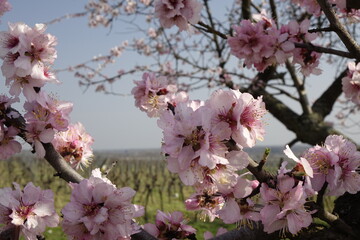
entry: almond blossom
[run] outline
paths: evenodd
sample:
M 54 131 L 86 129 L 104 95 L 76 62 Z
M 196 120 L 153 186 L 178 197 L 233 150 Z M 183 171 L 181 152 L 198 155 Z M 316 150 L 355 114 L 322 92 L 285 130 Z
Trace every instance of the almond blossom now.
M 315 191 L 319 191 L 326 181 L 331 186 L 335 186 L 341 174 L 341 169 L 338 163 L 339 157 L 334 153 L 325 147 L 317 145 L 311 148 L 310 148 L 303 153 L 302 156 L 304 158 L 308 161 L 310 165 L 313 170 L 314 175 L 311 179 L 312 186 Z
M 41 235 L 46 229 L 46 227 L 56 227 L 59 222 L 59 217 L 56 212 L 54 206 L 54 201 L 53 192 L 50 190 L 42 190 L 38 187 L 36 187 L 30 182 L 21 190 L 20 186 L 16 183 L 14 183 L 15 190 L 8 188 L 0 189 L 0 223 L 5 225 L 5 228 L 10 228 L 13 226 L 19 226 L 26 240 L 38 240 L 37 235 Z
M 48 73 L 48 69 L 53 63 L 57 56 L 55 48 L 56 42 L 56 38 L 49 34 L 45 34 L 46 26 L 43 24 L 36 24 L 34 28 L 31 28 L 23 23 L 9 23 L 9 31 L 0 32 L 1 45 L 0 43 L 0 56 L 4 61 L 1 68 L 3 73 L 7 80 L 7 84 L 11 84 L 12 81 L 18 82 L 17 78 L 21 79 L 22 83 L 26 85 L 26 81 L 34 81 L 33 85 L 40 88 L 44 83 L 49 81 L 54 82 L 58 82 L 53 78 L 49 78 Z
M 305 8 L 307 12 L 316 16 L 320 16 L 322 12 L 321 9 L 320 5 L 318 4 L 316 0 L 293 0 L 291 1 Z
M 299 167 L 295 167 L 295 169 L 301 168 L 300 169 L 301 172 L 299 174 L 308 176 L 312 178 L 313 176 L 313 169 L 307 159 L 300 157 L 300 159 L 297 158 L 294 153 L 293 153 L 288 145 L 286 145 L 286 149 L 282 152 L 286 153 L 284 154 L 296 162 L 301 166 Z
M 73 168 L 78 169 L 84 167 L 88 167 L 93 157 L 93 152 L 91 146 L 94 141 L 92 137 L 86 132 L 84 127 L 79 121 L 78 123 L 69 125 L 68 131 L 60 132 L 56 133 L 54 138 L 52 142 L 56 151 L 60 153 L 60 154 Z
M 208 231 L 204 232 L 204 238 L 205 240 L 212 239 L 214 237 L 212 233 Z M 217 231 L 216 236 L 219 236 L 227 232 L 228 232 L 228 230 L 222 227 L 220 227 Z
M 263 116 L 266 114 L 265 105 L 263 102 L 261 97 L 254 99 L 249 93 L 241 93 L 235 90 L 226 91 L 220 90 L 216 90 L 210 97 L 210 98 L 206 103 L 207 106 L 212 109 L 211 117 L 214 125 L 220 122 L 226 123 L 228 128 L 231 129 L 231 137 L 236 143 L 242 147 L 253 147 L 257 140 L 263 140 L 265 132 L 262 120 Z
M 359 105 L 360 103 L 360 63 L 356 64 L 355 62 L 349 62 L 348 65 L 348 75 L 343 78 L 342 79 L 342 90 L 344 93 L 346 98 L 350 99 L 352 102 Z
M 52 128 L 48 128 L 46 124 L 41 122 L 31 122 L 26 125 L 26 131 L 25 136 L 26 140 L 33 148 L 39 158 L 43 158 L 46 154 L 45 149 L 43 145 L 43 143 L 49 143 L 53 140 L 55 133 L 55 132 Z
M 264 201 L 265 206 L 261 209 L 260 213 L 265 232 L 270 233 L 280 230 L 284 232 L 288 231 L 293 234 L 297 234 L 301 229 L 309 226 L 312 222 L 311 212 L 307 211 L 304 205 L 308 196 L 306 194 L 301 181 L 296 182 L 295 179 L 287 175 L 282 174 L 280 171 L 277 177 L 277 183 L 276 188 L 270 188 L 266 183 L 262 183 L 260 190 L 262 200 Z
M 20 132 L 17 128 L 13 127 L 14 126 L 6 127 L 0 120 L 0 160 L 4 160 L 9 158 L 15 154 L 20 152 L 22 148 L 21 144 L 17 141 L 15 139 L 16 135 Z
M 24 109 L 28 111 L 24 116 L 27 122 L 41 122 L 46 124 L 59 131 L 63 131 L 67 130 L 70 120 L 69 114 L 71 113 L 73 107 L 73 103 L 57 100 L 56 98 L 49 96 L 45 91 L 39 91 L 36 101 L 29 102 L 25 102 Z
M 198 211 L 200 211 L 200 219 L 204 220 L 208 217 L 211 222 L 217 217 L 218 217 L 218 212 L 223 206 L 225 202 L 225 200 L 221 194 L 212 193 L 211 191 L 205 191 L 202 193 L 196 193 L 192 195 L 186 200 L 185 201 L 185 206 L 187 210 Z
M 154 236 L 158 239 L 162 240 L 173 239 L 185 239 L 190 235 L 195 233 L 197 231 L 192 227 L 186 224 L 186 222 L 183 218 L 182 212 L 177 211 L 170 213 L 165 213 L 159 210 L 158 209 L 156 217 L 156 224 L 148 223 L 144 225 L 144 229 L 149 233 Z
M 0 0 L 0 16 L 4 15 L 4 13 L 11 10 L 11 6 L 9 2 L 6 0 Z
M 165 28 L 169 28 L 175 25 L 178 27 L 180 31 L 187 30 L 189 29 L 189 24 L 195 24 L 199 22 L 200 18 L 200 13 L 202 8 L 202 4 L 196 0 L 155 0 L 154 4 L 155 6 L 155 16 L 160 19 L 160 24 Z
M 173 98 L 177 88 L 175 85 L 169 83 L 166 77 L 156 77 L 154 73 L 144 73 L 141 81 L 133 81 L 136 85 L 131 92 L 134 96 L 135 100 L 135 106 L 139 108 L 142 111 L 146 112 L 149 117 L 158 117 L 162 111 L 166 110 L 168 107 L 167 103 Z
M 138 231 L 139 227 L 132 219 L 139 216 L 143 213 L 143 208 L 136 207 L 131 201 L 136 192 L 132 189 L 128 187 L 118 189 L 111 181 L 102 175 L 99 169 L 94 169 L 89 179 L 85 179 L 78 183 L 70 183 L 72 190 L 70 201 L 62 210 L 64 218 L 62 225 L 64 232 L 72 239 L 86 239 L 93 240 L 102 239 L 106 240 L 123 239 L 130 239 L 130 236 Z
M 333 195 L 338 196 L 342 195 L 346 192 L 353 194 L 357 193 L 360 189 L 360 174 L 356 171 L 360 166 L 360 153 L 357 149 L 355 144 L 346 139 L 342 136 L 336 135 L 331 135 L 326 138 L 324 145 L 327 149 L 337 155 L 339 159 L 337 163 L 341 167 L 341 172 L 336 182 L 331 181 L 329 185 L 329 195 Z
M 264 71 L 271 63 L 264 64 L 267 58 L 273 56 L 274 52 L 273 46 L 276 42 L 276 38 L 270 35 L 265 32 L 268 27 L 272 28 L 272 25 L 268 26 L 266 21 L 261 21 L 257 23 L 253 23 L 248 20 L 242 20 L 239 26 L 233 26 L 235 33 L 234 37 L 229 37 L 228 42 L 232 54 L 240 59 L 244 59 L 244 64 L 249 68 L 255 65 L 258 71 Z

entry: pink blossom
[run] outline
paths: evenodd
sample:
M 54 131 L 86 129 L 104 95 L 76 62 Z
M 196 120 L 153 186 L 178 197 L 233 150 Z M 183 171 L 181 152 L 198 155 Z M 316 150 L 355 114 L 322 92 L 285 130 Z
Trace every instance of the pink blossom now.
M 0 0 L 0 16 L 4 15 L 5 12 L 10 11 L 12 7 L 11 7 L 10 3 L 6 0 Z
M 135 106 L 139 108 L 142 111 L 146 112 L 149 117 L 158 117 L 162 111 L 166 110 L 168 106 L 166 103 L 172 99 L 173 95 L 177 90 L 176 86 L 169 83 L 166 77 L 156 77 L 154 73 L 144 73 L 141 81 L 133 81 L 136 85 L 131 92 L 134 96 L 135 100 Z
M 301 73 L 305 76 L 309 76 L 310 74 L 319 75 L 321 74 L 322 70 L 319 68 L 321 53 L 320 53 L 313 51 L 308 50 L 304 48 L 300 49 L 295 49 L 293 53 L 294 53 L 294 55 L 293 62 L 299 64 Z
M 144 225 L 144 230 L 148 232 L 154 236 L 158 239 L 162 240 L 173 239 L 185 239 L 190 235 L 195 233 L 197 231 L 189 225 L 186 225 L 186 221 L 183 218 L 182 212 L 177 211 L 170 213 L 165 213 L 159 210 L 158 209 L 156 217 L 156 224 L 148 223 Z
M 18 184 L 14 182 L 15 191 L 10 188 L 0 189 L 0 216 L 0 223 L 5 224 L 7 228 L 15 225 L 20 227 L 23 234 L 27 240 L 37 240 L 37 235 L 41 235 L 45 231 L 46 227 L 56 227 L 59 222 L 59 217 L 55 211 L 53 193 L 51 190 L 42 190 L 38 187 L 35 187 L 32 183 L 28 183 L 22 191 Z
M 332 186 L 336 185 L 341 173 L 341 169 L 338 164 L 339 158 L 336 154 L 328 150 L 327 148 L 316 145 L 303 153 L 302 156 L 304 158 L 309 162 L 314 172 L 314 175 L 311 181 L 314 191 L 319 191 L 326 181 Z
M 292 0 L 292 1 L 300 6 L 305 8 L 308 13 L 311 14 L 315 15 L 316 17 L 320 16 L 322 12 L 321 9 L 320 5 L 318 4 L 316 0 Z
M 300 180 L 296 185 L 294 178 L 281 174 L 277 176 L 277 184 L 276 188 L 270 188 L 266 183 L 262 183 L 260 190 L 261 196 L 265 204 L 264 208 L 260 210 L 261 220 L 264 226 L 264 232 L 271 233 L 278 230 L 284 231 L 288 231 L 293 234 L 297 234 L 301 229 L 309 226 L 312 221 L 311 213 L 306 210 L 304 206 L 307 196 Z
M 321 54 L 314 51 L 311 51 L 305 48 L 295 48 L 292 53 L 293 53 L 293 63 L 298 63 L 300 66 L 300 71 L 306 76 L 313 74 L 318 75 L 322 72 L 318 67 Z M 290 21 L 288 24 L 281 27 L 281 32 L 287 32 L 289 35 L 289 40 L 293 42 L 302 43 L 309 43 L 313 41 L 317 38 L 317 34 L 308 32 L 310 25 L 310 20 L 306 19 L 299 24 L 297 21 Z
M 20 38 L 26 33 L 32 30 L 31 29 L 30 27 L 23 23 L 9 23 L 9 30 L 0 32 L 0 56 L 2 59 L 6 59 L 6 57 L 9 53 L 14 54 L 18 53 L 21 47 L 21 45 Z
M 226 200 L 225 204 L 222 209 L 218 212 L 219 214 L 219 218 L 221 218 L 222 219 L 224 223 L 229 224 L 239 222 L 242 224 L 246 225 L 247 224 L 251 224 L 251 221 L 256 221 L 256 222 L 260 220 L 260 214 L 259 209 L 256 208 L 254 203 L 250 198 L 242 199 L 238 201 L 234 198 L 231 197 Z
M 44 86 L 46 82 L 50 82 L 59 83 L 59 82 L 55 77 L 55 76 L 49 69 L 45 68 L 44 69 L 44 78 L 42 79 L 37 79 L 33 78 L 29 75 L 22 77 L 14 76 L 14 78 L 7 78 L 6 81 L 6 85 L 10 86 L 10 88 L 9 93 L 14 96 L 18 96 L 22 92 L 27 100 L 31 102 L 31 101 L 35 101 L 38 96 L 38 89 Z
M 213 124 L 217 124 L 221 122 L 225 123 L 231 130 L 231 138 L 242 147 L 254 147 L 256 140 L 262 140 L 265 133 L 262 122 L 262 118 L 266 112 L 265 105 L 262 101 L 262 98 L 254 99 L 249 93 L 241 93 L 235 90 L 224 91 L 222 90 L 217 90 L 211 95 L 210 99 L 206 102 L 206 106 L 212 110 L 211 116 Z
M 349 62 L 348 64 L 348 68 L 349 72 L 347 76 L 342 79 L 342 89 L 345 95 L 345 97 L 349 99 L 356 104 L 360 104 L 360 64 L 356 64 L 356 66 L 354 62 Z
M 265 108 L 265 104 L 262 99 L 262 97 L 258 97 L 256 100 L 251 94 L 245 93 L 244 92 L 241 96 L 243 103 L 241 107 L 240 124 L 238 127 L 238 132 L 239 134 L 235 136 L 234 140 L 242 146 L 247 147 L 254 147 L 256 140 L 263 141 L 265 133 L 264 126 L 262 120 L 263 116 L 268 112 Z
M 61 210 L 64 217 L 62 225 L 64 232 L 73 239 L 89 239 L 93 240 L 100 239 L 108 240 L 119 239 L 130 239 L 130 236 L 138 231 L 139 226 L 131 220 L 140 215 L 136 212 L 142 209 L 130 203 L 135 194 L 134 190 L 128 187 L 117 189 L 107 178 L 102 176 L 99 169 L 94 169 L 89 179 L 85 179 L 78 183 L 70 183 L 73 190 L 71 195 L 70 202 Z
M 163 112 L 158 121 L 158 125 L 162 130 L 163 128 L 164 142 L 161 149 L 171 157 L 176 158 L 179 163 L 179 167 L 183 169 L 188 167 L 191 161 L 195 158 L 199 156 L 199 151 L 205 142 L 205 137 L 206 133 L 202 127 L 202 108 L 199 107 L 204 104 L 197 101 L 191 101 L 187 102 L 182 102 L 177 105 L 174 110 L 174 114 L 170 111 Z
M 55 48 L 56 42 L 55 37 L 49 34 L 45 34 L 46 27 L 42 24 L 36 24 L 33 29 L 22 23 L 16 23 L 14 24 L 9 24 L 9 31 L 1 33 L 0 37 L 3 43 L 0 48 L 0 56 L 5 60 L 2 66 L 3 75 L 8 79 L 24 78 L 24 77 L 29 76 L 33 79 L 42 80 L 43 82 L 50 81 L 55 81 L 47 75 L 47 70 L 53 63 L 56 57 L 57 57 Z
M 24 107 L 27 112 L 24 116 L 28 122 L 42 122 L 47 124 L 51 126 L 51 127 L 60 131 L 64 131 L 67 130 L 70 120 L 69 114 L 72 110 L 73 105 L 72 103 L 58 100 L 50 96 L 43 91 L 39 91 L 36 101 L 29 102 L 25 102 Z
M 7 127 L 0 122 L 0 159 L 3 160 L 10 158 L 13 155 L 20 152 L 22 148 L 21 144 L 17 141 L 15 139 L 16 135 L 20 132 L 17 128 L 13 127 L 14 126 Z
M 86 133 L 85 129 L 82 124 L 79 122 L 75 124 L 69 126 L 68 131 L 60 132 L 56 133 L 54 138 L 52 142 L 57 152 L 59 152 L 62 156 L 73 168 L 78 169 L 84 167 L 88 167 L 93 157 L 93 152 L 91 146 L 94 141 L 92 137 L 87 133 Z
M 214 237 L 212 233 L 208 231 L 204 232 L 204 239 L 207 240 L 212 239 Z M 219 236 L 227 232 L 228 232 L 228 230 L 222 227 L 220 227 L 217 231 L 216 236 Z
M 45 123 L 37 122 L 31 122 L 26 125 L 26 131 L 25 135 L 26 137 L 26 141 L 30 143 L 35 151 L 38 157 L 43 158 L 45 155 L 45 150 L 42 143 L 49 143 L 53 140 L 55 132 L 52 128 L 47 128 L 46 124 Z
M 169 28 L 176 24 L 180 31 L 187 30 L 189 29 L 188 21 L 191 24 L 197 24 L 200 19 L 200 13 L 202 8 L 202 4 L 196 0 L 157 0 L 154 2 L 155 8 L 155 16 L 160 19 L 160 24 L 165 28 Z
M 20 101 L 18 97 L 7 97 L 6 95 L 2 94 L 0 94 L 0 112 L 2 112 L 3 113 L 5 118 L 7 117 L 10 119 L 17 118 L 20 116 L 19 112 L 12 108 L 11 107 L 12 104 Z
M 253 23 L 248 20 L 242 20 L 239 26 L 233 26 L 235 33 L 235 37 L 228 37 L 228 43 L 230 47 L 232 54 L 240 59 L 244 59 L 244 63 L 249 69 L 253 64 L 258 71 L 264 71 L 267 66 L 271 65 L 271 62 L 268 62 L 268 58 L 274 55 L 274 49 L 273 47 L 276 43 L 276 37 L 267 34 L 266 29 L 273 27 L 265 21 L 261 21 L 257 23 Z
M 288 145 L 286 145 L 286 149 L 283 151 L 287 156 L 288 157 L 292 159 L 300 165 L 296 170 L 297 170 L 297 174 L 306 175 L 312 178 L 313 176 L 313 169 L 307 159 L 300 157 L 300 159 L 297 158 Z
M 218 194 L 205 191 L 202 193 L 197 193 L 190 196 L 185 202 L 185 206 L 187 210 L 197 211 L 201 211 L 200 215 L 200 219 L 205 220 L 207 216 L 212 223 L 217 216 L 218 218 L 218 212 L 223 206 L 225 201 L 223 197 L 224 196 L 222 196 Z
M 326 138 L 324 145 L 327 149 L 337 155 L 339 159 L 338 163 L 341 169 L 340 176 L 336 182 L 330 182 L 329 187 L 329 195 L 339 196 L 347 192 L 354 194 L 360 191 L 360 174 L 356 171 L 360 166 L 360 152 L 356 148 L 355 144 L 346 139 L 341 136 L 335 135 L 331 135 Z

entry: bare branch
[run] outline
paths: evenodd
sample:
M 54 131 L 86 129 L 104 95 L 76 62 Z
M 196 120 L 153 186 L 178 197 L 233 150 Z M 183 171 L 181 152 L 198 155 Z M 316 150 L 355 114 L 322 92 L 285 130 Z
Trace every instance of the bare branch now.
M 346 76 L 347 70 L 344 70 L 333 82 L 323 94 L 314 102 L 312 106 L 312 110 L 317 114 L 318 114 L 321 119 L 324 119 L 332 110 L 335 103 L 337 99 L 342 93 L 342 78 Z
M 325 53 L 335 55 L 342 57 L 349 58 L 353 58 L 357 57 L 353 54 L 352 53 L 334 49 L 321 47 L 319 46 L 312 45 L 311 43 L 294 43 L 296 48 L 305 48 L 311 51 L 313 51 L 321 53 Z
M 336 15 L 332 7 L 329 2 L 330 1 L 324 0 L 317 0 L 323 11 L 330 23 L 330 27 L 333 28 L 335 32 L 344 44 L 350 53 L 353 53 L 355 57 L 359 62 L 360 60 L 360 47 L 345 28 Z
M 250 9 L 251 3 L 253 1 L 249 0 L 243 0 L 242 3 L 242 15 L 243 19 L 247 19 L 251 20 L 251 13 Z
M 287 68 L 290 75 L 298 92 L 299 96 L 299 101 L 302 107 L 304 114 L 308 114 L 307 115 L 312 113 L 312 110 L 309 103 L 303 81 L 300 79 L 298 77 L 295 70 L 293 64 L 292 66 L 288 60 L 286 62 L 286 68 Z

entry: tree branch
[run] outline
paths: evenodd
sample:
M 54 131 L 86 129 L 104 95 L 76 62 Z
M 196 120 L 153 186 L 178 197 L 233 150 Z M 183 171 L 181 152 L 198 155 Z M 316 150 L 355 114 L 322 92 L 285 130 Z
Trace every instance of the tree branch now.
M 359 62 L 360 60 L 360 48 L 356 41 L 354 40 L 350 34 L 341 23 L 329 2 L 330 1 L 324 0 L 317 0 L 323 11 L 330 23 L 330 27 L 333 28 L 335 32 L 344 44 L 350 53 L 353 53 L 355 57 Z
M 299 100 L 300 104 L 302 107 L 303 113 L 308 115 L 313 112 L 312 111 L 312 110 L 309 103 L 303 81 L 300 79 L 298 77 L 295 70 L 293 65 L 287 60 L 286 63 L 286 67 L 291 77 L 298 92 L 299 96 Z
M 58 176 L 63 179 L 67 182 L 79 183 L 80 181 L 84 179 L 81 175 L 72 168 L 63 158 L 55 149 L 51 143 L 43 143 L 46 152 L 45 157 L 45 158 L 49 163 L 56 171 L 56 176 Z
M 310 43 L 294 43 L 295 47 L 298 48 L 305 48 L 311 51 L 313 51 L 321 53 L 325 53 L 335 55 L 342 57 L 349 58 L 355 58 L 355 55 L 349 52 L 328 48 L 313 45 Z
M 242 0 L 242 7 L 241 5 L 242 13 L 242 17 L 243 19 L 247 19 L 251 20 L 251 12 L 250 8 L 251 4 L 252 1 L 250 0 Z
M 348 70 L 344 70 L 333 82 L 321 96 L 313 103 L 312 108 L 313 112 L 317 114 L 320 119 L 324 119 L 331 112 L 334 105 L 337 99 L 342 93 L 342 78 L 346 76 Z

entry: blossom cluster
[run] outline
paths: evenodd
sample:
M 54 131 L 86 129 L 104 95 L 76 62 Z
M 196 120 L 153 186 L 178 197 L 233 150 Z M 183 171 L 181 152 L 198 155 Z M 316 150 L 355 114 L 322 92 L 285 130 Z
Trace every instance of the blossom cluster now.
M 267 18 L 265 14 L 261 14 L 260 16 L 257 16 L 257 22 L 252 22 L 249 20 L 242 20 L 239 26 L 234 26 L 233 28 L 235 33 L 233 37 L 228 37 L 228 42 L 232 54 L 240 59 L 244 59 L 244 65 L 250 68 L 253 66 L 260 72 L 264 71 L 268 67 L 277 64 L 283 64 L 292 56 L 292 63 L 296 63 L 300 65 L 300 71 L 306 76 L 313 74 L 321 74 L 320 69 L 318 69 L 319 61 L 321 54 L 304 48 L 295 48 L 295 43 L 310 43 L 316 39 L 317 35 L 314 33 L 308 33 L 308 29 L 310 25 L 310 20 L 303 20 L 300 24 L 295 21 L 290 21 L 289 23 L 278 28 L 272 19 Z
M 53 192 L 50 190 L 42 190 L 38 187 L 36 187 L 30 182 L 21 190 L 20 186 L 16 183 L 14 183 L 15 190 L 8 188 L 0 189 L 0 224 L 4 224 L 3 230 L 19 227 L 22 233 L 27 240 L 34 240 L 38 239 L 37 236 L 44 232 L 47 227 L 56 227 L 59 222 L 59 217 L 56 212 L 54 206 L 54 201 Z
M 102 239 L 106 240 L 123 239 L 130 239 L 130 236 L 138 231 L 139 227 L 133 220 L 133 218 L 141 216 L 144 211 L 143 207 L 132 204 L 131 201 L 136 192 L 132 189 L 128 187 L 118 189 L 111 181 L 102 175 L 99 169 L 94 169 L 89 179 L 85 179 L 78 183 L 70 183 L 72 190 L 70 201 L 62 210 L 63 218 L 62 226 L 65 233 L 73 240 L 83 239 L 94 240 Z
M 142 80 L 134 81 L 137 86 L 133 88 L 131 93 L 134 95 L 135 101 L 135 106 L 139 108 L 142 111 L 146 112 L 149 117 L 159 117 L 161 112 L 168 108 L 168 102 L 175 98 L 175 93 L 177 92 L 177 88 L 175 84 L 170 84 L 166 77 L 156 77 L 155 73 L 143 73 Z
M 173 239 L 184 239 L 197 231 L 193 227 L 186 225 L 186 221 L 183 218 L 182 212 L 177 211 L 170 213 L 165 213 L 159 210 L 158 211 L 156 217 L 156 224 L 148 223 L 143 226 L 144 230 L 154 236 L 158 239 L 162 240 Z
M 11 10 L 11 6 L 9 2 L 6 0 L 0 0 L 0 18 L 5 13 Z
M 130 235 L 134 234 L 139 230 L 139 226 L 134 222 L 133 218 L 143 215 L 144 211 L 143 207 L 130 203 L 135 194 L 134 190 L 128 187 L 118 189 L 111 181 L 102 175 L 99 169 L 94 169 L 89 179 L 85 179 L 78 183 L 69 183 L 72 189 L 72 193 L 70 201 L 62 210 L 63 220 L 61 224 L 65 233 L 72 239 L 91 239 L 95 240 L 102 239 L 106 240 L 123 239 L 130 239 Z M 56 227 L 59 223 L 60 219 L 55 210 L 54 205 L 54 198 L 52 190 L 42 190 L 29 182 L 22 191 L 18 184 L 14 183 L 15 190 L 8 188 L 0 189 L 0 224 L 4 225 L 1 230 L 4 231 L 15 228 L 19 229 L 27 240 L 35 240 L 45 231 L 46 227 Z M 184 229 L 191 229 L 183 227 Z
M 345 17 L 352 19 L 357 22 L 359 22 L 360 18 L 360 12 L 358 9 L 354 9 L 349 6 L 348 5 L 346 0 L 329 0 L 329 4 L 330 3 L 337 7 L 338 13 L 341 17 L 342 14 L 344 18 Z M 308 13 L 318 17 L 322 14 L 322 11 L 320 6 L 317 1 L 309 0 L 292 0 L 292 2 L 300 6 L 305 9 Z
M 350 62 L 348 64 L 348 75 L 343 78 L 342 79 L 342 90 L 344 93 L 346 98 L 347 98 L 357 105 L 360 105 L 360 63 Z
M 88 23 L 89 27 L 95 27 L 102 26 L 107 27 L 114 21 L 112 20 L 118 18 L 124 15 L 129 15 L 134 14 L 140 11 L 144 7 L 148 6 L 150 4 L 150 0 L 139 0 L 141 1 L 127 0 L 118 4 L 114 4 L 114 1 L 102 0 L 93 0 L 86 3 L 85 8 L 88 12 Z
M 204 102 L 199 100 L 194 101 L 178 95 L 163 104 L 166 108 L 161 111 L 158 121 L 158 125 L 163 131 L 163 141 L 162 150 L 167 156 L 168 169 L 172 172 L 178 173 L 183 183 L 195 187 L 196 193 L 186 201 L 186 208 L 193 210 L 200 210 L 212 220 L 218 216 L 218 212 L 225 203 L 234 199 L 234 195 L 239 198 L 245 197 L 258 185 L 257 181 L 251 181 L 237 174 L 238 170 L 244 169 L 248 164 L 248 156 L 242 149 L 246 147 L 253 147 L 256 141 L 263 139 L 265 132 L 262 118 L 266 114 L 265 105 L 261 97 L 255 98 L 249 94 L 233 90 L 219 90 L 214 92 L 208 100 Z M 139 94 L 139 87 L 135 86 L 133 91 L 137 107 L 146 94 Z M 229 150 L 227 144 L 235 144 L 239 150 Z M 143 86 L 147 80 L 143 78 Z M 159 81 L 162 78 L 153 78 Z M 153 112 L 151 108 L 146 111 Z
M 179 28 L 180 31 L 187 30 L 189 29 L 189 24 L 197 24 L 200 19 L 200 13 L 202 8 L 202 4 L 199 1 L 195 0 L 155 0 L 154 4 L 155 8 L 155 15 L 160 21 L 161 26 L 165 28 L 169 28 L 175 25 Z
M 225 223 L 234 223 L 251 224 L 255 222 L 261 222 L 264 226 L 264 232 L 271 233 L 277 231 L 294 234 L 309 226 L 312 222 L 312 215 L 317 211 L 305 206 L 308 199 L 316 195 L 318 191 L 326 187 L 326 195 L 339 196 L 346 192 L 355 193 L 360 190 L 360 174 L 356 171 L 360 166 L 360 154 L 355 145 L 341 136 L 333 135 L 327 137 L 323 146 L 317 145 L 305 151 L 298 159 L 287 145 L 284 154 L 295 162 L 295 166 L 291 169 L 286 168 L 287 162 L 283 163 L 278 172 L 277 176 L 270 177 L 265 181 L 259 182 L 249 171 L 240 175 L 239 170 L 245 169 L 251 161 L 245 149 L 255 146 L 257 140 L 262 140 L 265 134 L 263 120 L 266 110 L 261 97 L 255 98 L 248 93 L 244 93 L 234 90 L 224 90 L 218 89 L 206 101 L 192 100 L 185 98 L 163 98 L 169 101 L 163 103 L 164 108 L 159 113 L 158 125 L 163 131 L 163 139 L 162 150 L 166 156 L 168 169 L 172 172 L 177 173 L 184 184 L 193 186 L 196 192 L 185 201 L 186 209 L 200 211 L 202 220 L 208 217 L 211 222 L 218 217 Z M 137 106 L 141 108 L 140 102 L 147 99 L 144 93 L 145 86 L 141 92 L 138 86 L 145 85 L 147 80 L 143 77 L 143 83 L 137 82 L 133 91 Z M 156 236 L 160 236 L 165 226 L 162 219 L 157 225 L 152 225 L 148 230 Z M 164 82 L 164 78 L 154 77 L 154 81 Z M 251 197 L 260 192 L 261 199 Z M 152 112 L 151 108 L 141 110 Z M 153 81 L 151 85 L 158 86 Z
M 91 145 L 93 144 L 94 140 L 85 130 L 84 126 L 79 122 L 69 125 L 68 130 L 56 133 L 52 143 L 57 151 L 73 168 L 78 169 L 84 167 L 88 167 L 93 157 L 93 153 Z
M 276 180 L 276 188 L 271 188 L 265 183 L 262 184 L 260 189 L 261 197 L 264 203 L 264 207 L 260 210 L 261 221 L 264 226 L 264 231 L 270 233 L 279 230 L 284 232 L 288 231 L 293 234 L 297 234 L 302 228 L 307 227 L 311 224 L 312 220 L 311 212 L 307 210 L 304 205 L 308 196 L 304 188 L 303 181 L 297 181 L 291 176 L 287 175 L 288 170 L 282 167 L 279 171 Z
M 360 191 L 360 174 L 356 171 L 360 166 L 360 152 L 357 150 L 356 145 L 341 136 L 329 135 L 322 146 L 317 145 L 307 150 L 302 156 L 307 159 L 314 171 L 314 176 L 311 181 L 314 191 L 318 191 L 324 186 L 325 182 L 328 186 L 326 194 L 333 196 L 339 196 L 347 192 L 354 194 Z
M 45 157 L 45 150 L 42 144 L 52 142 L 56 133 L 67 131 L 70 121 L 70 114 L 73 107 L 72 103 L 59 100 L 45 92 L 41 87 L 50 82 L 55 83 L 59 82 L 50 70 L 53 63 L 57 56 L 55 46 L 57 42 L 55 37 L 49 34 L 45 33 L 46 27 L 44 24 L 37 24 L 32 28 L 23 23 L 9 23 L 9 30 L 0 32 L 0 57 L 3 61 L 1 68 L 3 74 L 6 79 L 6 84 L 9 88 L 9 93 L 14 97 L 10 98 L 4 95 L 0 95 L 0 149 L 1 147 L 0 159 L 6 159 L 21 151 L 21 144 L 14 138 L 23 131 L 22 135 L 25 140 L 32 145 L 33 149 L 39 157 Z M 24 127 L 14 123 L 21 118 L 20 114 L 11 107 L 12 104 L 20 101 L 19 97 L 22 92 L 26 100 L 24 104 L 25 113 L 23 117 L 25 126 Z M 87 146 L 93 142 L 81 143 L 79 137 L 77 145 L 84 144 L 86 147 L 81 146 L 81 154 L 77 151 L 77 161 L 87 162 L 86 159 L 79 159 L 80 155 L 84 156 L 83 151 L 87 152 L 92 150 Z M 85 153 L 87 159 L 89 157 L 89 153 Z M 78 131 L 83 132 L 80 128 Z

